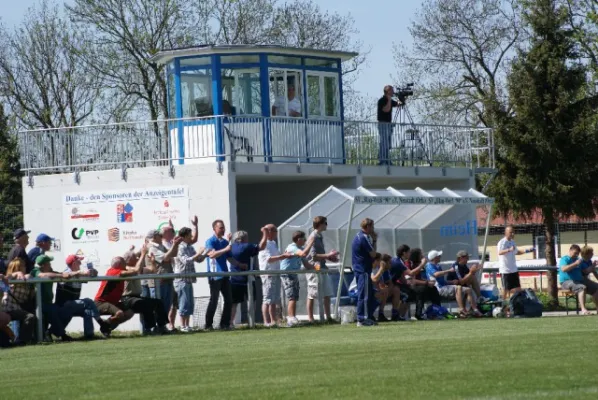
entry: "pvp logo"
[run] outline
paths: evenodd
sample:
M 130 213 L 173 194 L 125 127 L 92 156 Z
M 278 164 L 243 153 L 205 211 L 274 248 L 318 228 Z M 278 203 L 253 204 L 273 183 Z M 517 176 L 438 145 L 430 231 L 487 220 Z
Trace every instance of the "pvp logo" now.
M 71 230 L 71 235 L 73 239 L 78 241 L 83 239 L 86 240 L 97 240 L 99 237 L 99 230 L 86 230 L 83 228 L 73 228 L 72 232 Z

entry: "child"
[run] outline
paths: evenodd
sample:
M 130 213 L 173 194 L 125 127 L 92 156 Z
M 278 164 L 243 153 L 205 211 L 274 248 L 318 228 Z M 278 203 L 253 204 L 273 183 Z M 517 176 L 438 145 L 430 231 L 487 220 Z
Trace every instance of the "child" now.
M 312 268 L 305 258 L 308 254 L 313 245 L 313 240 L 306 244 L 306 234 L 300 230 L 293 233 L 292 239 L 293 243 L 289 244 L 284 252 L 289 256 L 281 261 L 281 270 L 290 272 L 300 270 L 302 265 L 307 269 Z M 289 327 L 297 325 L 299 322 L 296 316 L 296 305 L 299 298 L 299 280 L 297 274 L 290 273 L 281 276 L 282 282 L 288 306 L 287 324 Z

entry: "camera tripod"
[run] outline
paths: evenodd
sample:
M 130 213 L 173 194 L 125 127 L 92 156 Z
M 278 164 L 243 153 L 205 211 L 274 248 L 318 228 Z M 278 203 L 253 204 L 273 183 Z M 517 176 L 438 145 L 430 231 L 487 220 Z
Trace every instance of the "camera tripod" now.
M 404 143 L 408 140 L 417 142 L 416 146 L 410 145 L 410 159 L 412 164 L 416 157 L 424 160 L 431 166 L 433 165 L 426 150 L 425 146 L 421 139 L 421 137 L 410 112 L 405 103 L 398 106 L 394 116 L 393 123 L 399 126 L 401 135 L 403 127 L 407 127 L 404 132 L 406 136 L 400 137 L 399 147 L 401 150 L 406 148 Z M 416 153 L 416 147 L 423 153 L 420 158 Z M 405 158 L 401 156 L 401 166 L 405 166 Z

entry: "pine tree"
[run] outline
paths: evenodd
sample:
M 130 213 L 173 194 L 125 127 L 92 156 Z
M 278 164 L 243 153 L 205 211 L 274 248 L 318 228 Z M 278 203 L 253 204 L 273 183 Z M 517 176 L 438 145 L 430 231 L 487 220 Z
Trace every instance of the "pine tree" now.
M 10 132 L 7 115 L 5 116 L 3 107 L 0 103 L 0 207 L 0 234 L 5 238 L 5 243 L 9 243 L 14 229 L 22 226 L 22 189 L 18 147 L 16 138 Z
M 579 62 L 572 33 L 567 27 L 568 9 L 555 0 L 523 0 L 524 19 L 531 36 L 529 49 L 519 51 L 508 80 L 509 97 L 514 111 L 514 116 L 502 122 L 497 131 L 498 148 L 500 153 L 499 173 L 491 192 L 497 198 L 499 212 L 506 213 L 510 211 L 517 215 L 529 215 L 535 210 L 541 211 L 546 232 L 547 250 L 547 261 L 549 265 L 556 265 L 556 256 L 553 251 L 555 227 L 561 217 L 576 215 L 583 218 L 595 216 L 598 194 L 598 165 L 596 158 L 598 147 L 598 131 L 588 92 L 587 68 Z M 557 304 L 557 289 L 556 272 L 551 272 L 548 277 L 550 294 L 553 305 Z

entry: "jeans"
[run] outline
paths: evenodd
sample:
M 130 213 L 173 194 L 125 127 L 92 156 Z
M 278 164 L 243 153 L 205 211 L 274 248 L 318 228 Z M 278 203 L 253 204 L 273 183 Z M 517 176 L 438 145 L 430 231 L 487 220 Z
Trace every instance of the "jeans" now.
M 221 292 L 224 299 L 223 309 L 220 324 L 221 329 L 230 327 L 231 314 L 232 310 L 232 289 L 230 283 L 230 279 L 227 277 L 217 280 L 211 279 L 209 280 L 210 294 L 210 299 L 206 314 L 206 328 L 212 328 L 214 316 L 217 308 L 220 294 Z
M 33 340 L 34 336 L 35 328 L 37 319 L 34 314 L 29 313 L 21 309 L 6 312 L 10 315 L 12 320 L 11 325 L 14 334 L 17 342 L 28 343 Z
M 69 301 L 68 301 L 62 306 L 61 311 L 63 315 L 63 323 L 66 328 L 73 316 L 81 317 L 83 318 L 84 332 L 84 336 L 89 338 L 94 336 L 94 329 L 93 320 L 99 318 L 100 316 L 99 312 L 93 300 L 87 298 Z
M 392 143 L 392 137 L 393 127 L 391 123 L 378 123 L 379 141 L 379 164 L 382 165 L 386 164 L 390 164 L 390 151 Z
M 61 337 L 66 334 L 65 330 L 65 326 L 63 321 L 70 317 L 68 314 L 68 310 L 63 311 L 60 307 L 55 304 L 42 304 L 42 313 L 44 321 L 44 326 L 50 325 L 49 330 L 52 335 L 59 337 Z M 41 340 L 42 338 L 38 338 Z
M 359 322 L 363 322 L 366 318 L 369 319 L 374 320 L 374 311 L 376 306 L 373 283 L 370 278 L 370 274 L 366 272 L 355 272 L 355 276 L 357 284 L 357 318 Z
M 169 313 L 173 303 L 174 287 L 172 282 L 166 282 L 162 281 L 159 285 L 160 295 L 160 300 L 162 301 L 166 313 Z M 152 298 L 156 298 L 156 288 L 150 288 L 150 293 Z
M 180 282 L 176 284 L 176 289 L 178 297 L 178 303 L 179 315 L 182 317 L 192 316 L 194 312 L 194 297 L 193 284 L 189 282 Z

